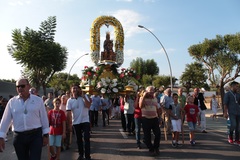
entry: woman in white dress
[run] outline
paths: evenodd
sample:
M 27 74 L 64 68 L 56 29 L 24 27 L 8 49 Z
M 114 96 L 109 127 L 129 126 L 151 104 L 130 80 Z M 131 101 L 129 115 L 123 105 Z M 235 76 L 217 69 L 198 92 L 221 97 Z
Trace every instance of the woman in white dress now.
M 216 98 L 215 94 L 213 94 L 212 97 L 210 104 L 211 109 L 213 112 L 213 113 L 212 117 L 214 121 L 214 117 L 216 119 L 217 118 L 216 113 L 217 115 L 217 110 L 219 106 L 218 102 Z

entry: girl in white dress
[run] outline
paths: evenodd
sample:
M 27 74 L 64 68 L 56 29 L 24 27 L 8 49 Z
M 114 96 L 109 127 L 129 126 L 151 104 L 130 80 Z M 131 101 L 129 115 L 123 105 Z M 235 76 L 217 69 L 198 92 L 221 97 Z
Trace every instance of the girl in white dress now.
M 219 106 L 218 102 L 216 98 L 215 94 L 213 94 L 212 97 L 210 104 L 211 110 L 212 108 L 213 113 L 212 117 L 214 121 L 214 117 L 216 119 L 217 118 L 216 113 L 217 115 L 217 110 Z

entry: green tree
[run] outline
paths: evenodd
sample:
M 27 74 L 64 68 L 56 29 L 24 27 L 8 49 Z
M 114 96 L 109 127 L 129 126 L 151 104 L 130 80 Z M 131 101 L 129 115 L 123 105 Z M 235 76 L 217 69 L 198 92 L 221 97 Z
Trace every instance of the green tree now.
M 137 74 L 140 76 L 140 81 L 142 84 L 143 75 L 148 75 L 152 76 L 160 74 L 159 73 L 159 67 L 158 67 L 156 62 L 153 59 L 144 61 L 142 58 L 137 57 L 136 60 L 134 58 L 130 63 L 130 67 L 135 69 Z
M 12 34 L 13 42 L 12 44 L 8 46 L 8 50 L 10 55 L 14 58 L 16 62 L 24 67 L 23 75 L 28 77 L 33 85 L 38 89 L 42 86 L 45 94 L 46 94 L 46 87 L 49 82 L 54 74 L 62 70 L 66 67 L 67 57 L 67 48 L 63 47 L 58 43 L 54 41 L 54 37 L 56 30 L 56 17 L 54 16 L 47 19 L 47 20 L 42 22 L 40 26 L 39 31 L 35 31 L 27 27 L 22 33 L 20 29 L 14 29 Z
M 153 77 L 150 75 L 144 74 L 142 77 L 142 84 L 145 88 L 146 87 L 150 85 L 153 85 L 152 81 L 153 83 Z
M 206 70 L 201 63 L 193 62 L 195 63 L 187 64 L 185 70 L 181 76 L 180 79 L 180 84 L 182 84 L 182 86 L 186 88 L 188 94 L 190 90 L 190 88 L 201 87 L 205 87 L 206 85 L 207 76 L 206 75 Z
M 141 77 L 139 78 L 142 79 L 143 74 L 146 73 L 144 65 L 145 62 L 144 61 L 141 57 L 137 57 L 135 61 L 135 59 L 132 60 L 132 62 L 130 62 L 130 67 L 135 69 L 137 74 Z
M 162 87 L 160 86 L 165 86 L 166 87 L 171 85 L 170 82 L 170 76 L 166 76 L 162 75 L 164 76 L 153 76 L 153 85 L 157 88 Z M 175 83 L 177 79 L 174 77 L 172 77 L 173 81 L 173 85 Z
M 189 47 L 188 50 L 190 54 L 193 58 L 201 63 L 203 63 L 208 70 L 207 71 L 208 75 L 208 79 L 211 83 L 212 86 L 217 86 L 220 88 L 220 92 L 222 101 L 223 103 L 224 89 L 224 85 L 240 76 L 240 57 L 239 59 L 240 51 L 240 33 L 235 33 L 237 34 L 228 34 L 224 36 L 218 35 L 213 39 L 205 39 L 203 42 Z M 220 75 L 220 80 L 216 81 L 216 75 Z M 216 82 L 220 83 L 216 85 Z
M 144 65 L 146 69 L 145 70 L 147 71 L 144 73 L 152 76 L 160 74 L 159 73 L 159 67 L 158 67 L 156 62 L 152 59 L 150 61 L 149 59 L 145 61 L 145 65 Z
M 55 89 L 55 92 L 60 93 L 60 94 L 70 90 L 70 86 L 74 83 L 79 83 L 79 81 L 80 81 L 78 76 L 77 75 L 77 74 L 70 75 L 68 81 L 66 81 L 67 77 L 68 77 L 68 73 L 64 73 L 61 72 L 54 74 L 50 82 L 49 83 L 49 87 L 51 87 Z

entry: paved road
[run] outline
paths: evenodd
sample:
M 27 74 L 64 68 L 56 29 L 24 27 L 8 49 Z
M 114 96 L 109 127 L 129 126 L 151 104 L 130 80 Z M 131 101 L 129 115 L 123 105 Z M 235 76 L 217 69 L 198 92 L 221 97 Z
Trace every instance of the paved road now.
M 144 144 L 142 149 L 137 149 L 136 144 L 135 137 L 131 136 L 127 136 L 124 132 L 121 132 L 120 120 L 111 120 L 109 126 L 103 127 L 101 125 L 92 129 L 91 140 L 91 153 L 92 159 L 97 160 L 125 160 L 129 159 L 134 160 L 134 159 L 139 160 L 167 159 L 201 159 L 205 160 L 209 159 L 212 160 L 216 159 L 221 160 L 227 159 L 234 160 L 239 160 L 240 156 L 240 147 L 235 145 L 231 145 L 227 143 L 226 124 L 226 120 L 221 117 L 214 121 L 209 117 L 210 110 L 207 111 L 207 127 L 208 133 L 204 133 L 196 132 L 196 139 L 197 143 L 196 146 L 190 146 L 188 136 L 187 128 L 186 124 L 184 125 L 185 135 L 184 133 L 185 141 L 184 145 L 180 148 L 173 148 L 171 145 L 171 135 L 168 136 L 169 141 L 165 141 L 162 133 L 162 136 L 160 148 L 160 155 L 156 157 L 150 156 L 147 149 Z M 17 160 L 14 150 L 12 146 L 12 139 L 10 134 L 8 137 L 9 141 L 7 143 L 5 152 L 0 153 L 0 160 Z M 61 153 L 61 160 L 76 160 L 78 156 L 76 149 L 75 138 L 73 138 L 73 143 L 70 149 Z M 46 147 L 43 149 L 42 160 L 47 160 L 47 149 Z

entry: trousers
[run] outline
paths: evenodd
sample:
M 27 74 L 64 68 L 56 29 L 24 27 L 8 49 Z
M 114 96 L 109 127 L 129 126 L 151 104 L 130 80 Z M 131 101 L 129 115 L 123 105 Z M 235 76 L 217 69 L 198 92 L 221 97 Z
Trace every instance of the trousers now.
M 86 123 L 82 123 L 74 125 L 73 124 L 77 138 L 77 143 L 79 155 L 83 158 L 85 153 L 85 158 L 88 159 L 90 158 L 90 123 L 88 122 L 84 122 Z M 83 144 L 83 140 L 84 138 L 84 142 Z M 84 147 L 85 145 L 85 149 Z
M 43 144 L 42 129 L 40 128 L 33 131 L 23 132 L 14 132 L 13 145 L 15 149 L 18 160 L 41 160 L 41 156 Z

